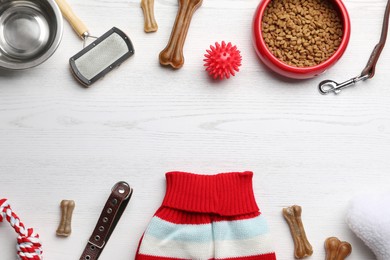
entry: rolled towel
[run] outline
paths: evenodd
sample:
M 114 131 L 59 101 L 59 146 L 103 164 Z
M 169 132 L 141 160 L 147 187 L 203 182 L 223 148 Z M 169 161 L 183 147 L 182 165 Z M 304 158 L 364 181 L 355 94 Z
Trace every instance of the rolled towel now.
M 347 213 L 347 222 L 352 231 L 371 249 L 376 256 L 377 260 L 390 260 L 390 192 L 385 193 L 359 195 L 351 200 Z

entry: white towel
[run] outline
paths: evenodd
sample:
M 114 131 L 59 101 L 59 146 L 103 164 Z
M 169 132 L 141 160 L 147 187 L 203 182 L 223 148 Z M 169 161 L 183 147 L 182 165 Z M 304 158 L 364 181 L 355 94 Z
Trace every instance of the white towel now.
M 365 242 L 365 243 L 375 254 L 378 260 L 390 260 L 390 192 L 386 193 L 378 194 L 365 194 L 354 198 L 350 203 L 347 214 L 347 222 L 349 226 L 356 235 Z

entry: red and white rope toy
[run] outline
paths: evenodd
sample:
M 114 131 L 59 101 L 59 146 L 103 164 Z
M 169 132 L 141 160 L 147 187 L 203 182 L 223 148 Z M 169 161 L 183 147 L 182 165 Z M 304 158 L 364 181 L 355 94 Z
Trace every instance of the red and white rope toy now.
M 35 233 L 32 228 L 25 228 L 24 224 L 20 220 L 18 216 L 13 212 L 9 204 L 7 199 L 0 199 L 0 224 L 3 220 L 7 220 L 17 233 L 19 234 L 17 238 L 17 259 L 24 260 L 39 260 L 43 259 L 42 254 L 41 241 L 40 243 L 39 235 Z

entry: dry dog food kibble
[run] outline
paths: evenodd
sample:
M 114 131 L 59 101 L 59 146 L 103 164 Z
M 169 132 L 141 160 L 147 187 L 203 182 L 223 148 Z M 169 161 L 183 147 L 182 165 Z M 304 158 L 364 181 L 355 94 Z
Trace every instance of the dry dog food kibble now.
M 338 48 L 341 42 L 343 31 L 341 19 L 331 0 L 272 0 L 265 10 L 262 22 L 262 29 L 264 40 L 269 50 L 280 60 L 289 65 L 297 67 L 305 67 L 318 65 L 328 59 Z

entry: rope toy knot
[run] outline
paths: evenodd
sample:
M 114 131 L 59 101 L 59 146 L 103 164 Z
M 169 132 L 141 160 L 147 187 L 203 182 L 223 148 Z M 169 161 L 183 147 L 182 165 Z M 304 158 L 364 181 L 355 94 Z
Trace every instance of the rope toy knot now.
M 9 204 L 7 199 L 0 199 L 0 223 L 5 220 L 10 223 L 10 224 L 18 234 L 16 247 L 17 251 L 17 255 L 18 259 L 23 260 L 43 260 L 42 252 L 43 253 L 38 233 L 37 235 L 32 228 L 25 228 L 24 224 L 20 220 L 18 216 L 13 212 Z

